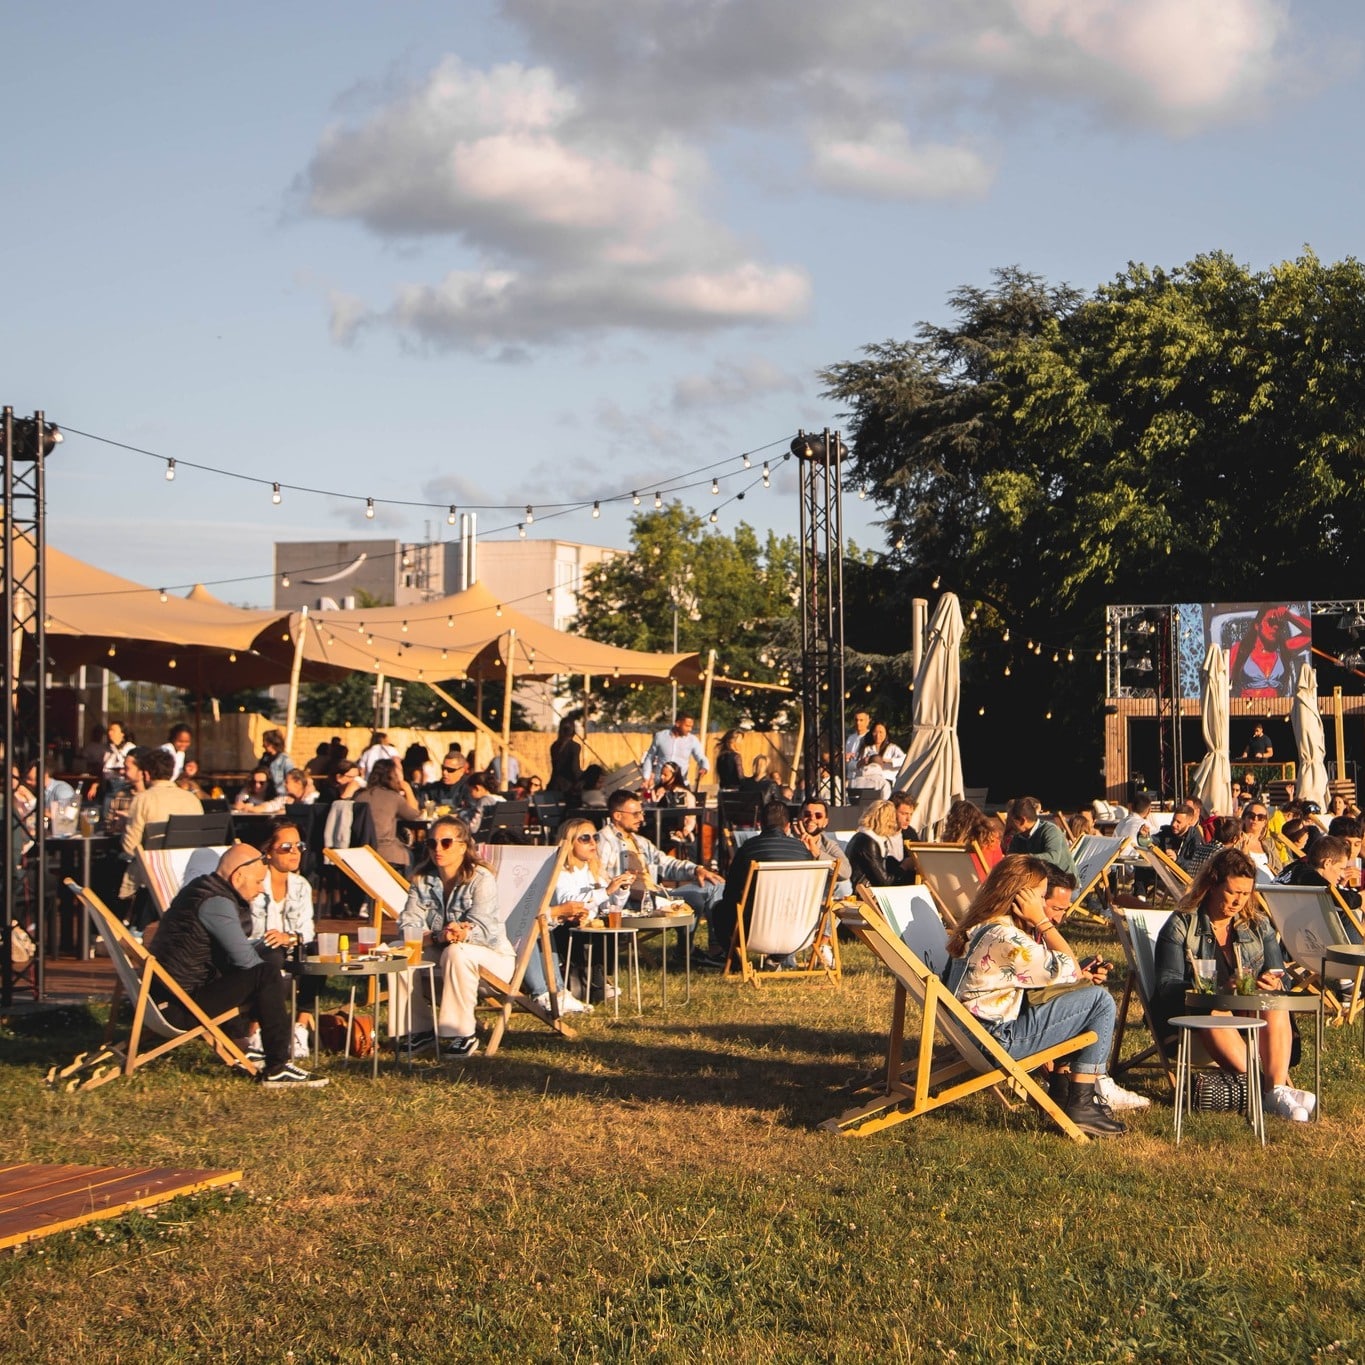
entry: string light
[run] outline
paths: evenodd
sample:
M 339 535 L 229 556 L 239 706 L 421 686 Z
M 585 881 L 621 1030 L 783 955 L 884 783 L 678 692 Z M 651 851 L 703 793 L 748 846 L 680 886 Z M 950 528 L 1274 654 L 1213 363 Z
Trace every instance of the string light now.
M 173 458 L 168 458 L 166 468 L 165 475 L 166 481 L 174 481 L 176 474 L 176 460 Z
M 594 499 L 592 510 L 592 515 L 594 519 L 600 518 L 600 501 Z
M 1002 637 L 1002 642 L 1007 643 L 1010 641 L 1010 631 L 1008 627 L 1005 627 Z
M 639 494 L 633 490 L 631 496 L 633 505 L 639 507 L 641 500 Z
M 741 457 L 742 458 L 743 468 L 747 469 L 751 468 L 751 460 L 748 453 L 744 453 Z
M 407 620 L 403 620 L 401 624 L 401 629 L 402 633 L 408 633 L 409 627 Z
M 524 539 L 526 538 L 526 529 L 524 523 L 518 523 L 518 530 L 519 538 Z
M 941 582 L 941 576 L 936 574 L 931 584 L 931 590 L 938 590 Z
M 662 509 L 663 504 L 661 495 L 657 490 L 654 496 L 654 506 L 656 510 Z
M 762 483 L 765 488 L 770 487 L 770 474 L 769 463 L 765 461 L 762 468 Z
M 456 524 L 456 507 L 453 504 L 449 506 L 447 517 L 447 523 L 452 526 Z
M 969 620 L 974 621 L 978 620 L 978 613 L 976 607 L 973 606 L 969 614 Z M 901 542 L 897 541 L 897 547 L 900 548 Z
M 1003 670 L 1004 676 L 1008 677 L 1011 676 L 1011 668 L 1009 664 L 1006 664 Z
M 503 614 L 503 609 L 500 603 L 496 607 L 495 612 L 495 616 L 500 618 Z
M 272 484 L 272 503 L 276 505 L 280 504 L 282 500 L 281 487 L 277 481 Z
M 1074 652 L 1070 649 L 1068 649 L 1066 658 L 1068 662 L 1074 662 Z
M 368 519 L 373 519 L 375 515 L 374 497 L 367 497 L 365 514 Z
M 710 513 L 709 520 L 711 524 L 716 524 L 718 521 L 718 513 L 714 510 Z
M 168 599 L 168 595 L 166 590 L 163 588 L 159 590 L 159 599 L 161 603 L 165 603 Z
M 713 477 L 711 488 L 712 495 L 719 495 L 720 489 L 718 478 Z
M 534 521 L 534 511 L 532 505 L 526 505 L 525 520 L 526 524 L 532 524 Z
M 451 629 L 454 625 L 454 618 L 453 614 L 449 614 L 447 618 L 446 626 Z
M 288 573 L 284 573 L 281 578 L 281 586 L 286 589 L 290 587 L 291 581 Z
M 547 587 L 545 591 L 545 598 L 547 602 L 553 600 L 553 588 Z

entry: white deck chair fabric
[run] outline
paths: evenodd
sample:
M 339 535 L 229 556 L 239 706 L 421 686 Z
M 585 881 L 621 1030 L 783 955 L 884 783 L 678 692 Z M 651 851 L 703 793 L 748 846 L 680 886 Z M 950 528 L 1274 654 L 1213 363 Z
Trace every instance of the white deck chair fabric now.
M 1077 886 L 1074 900 L 1078 903 L 1093 890 L 1111 863 L 1119 857 L 1130 841 L 1107 836 L 1083 835 L 1072 852 L 1076 868 Z
M 925 884 L 930 888 L 942 908 L 942 913 L 955 925 L 965 917 L 982 886 L 983 880 L 971 847 L 966 845 L 923 843 L 906 843 L 906 851 L 914 854 Z
M 187 883 L 203 875 L 214 872 L 228 846 L 217 845 L 178 849 L 162 849 L 150 850 L 139 848 L 136 855 L 144 883 L 151 895 L 159 916 L 166 913 L 179 890 Z
M 748 901 L 749 913 L 745 941 L 748 952 L 762 956 L 782 958 L 797 953 L 811 943 L 819 928 L 834 868 L 833 861 L 754 863 L 750 872 Z
M 1155 946 L 1161 930 L 1173 911 L 1169 910 L 1127 909 L 1124 915 L 1133 952 L 1133 963 L 1138 975 L 1138 984 L 1144 1000 L 1151 1001 L 1155 987 Z
M 555 864 L 557 849 L 553 846 L 479 845 L 478 853 L 492 868 L 498 888 L 499 911 L 507 935 L 518 951 L 535 925 L 538 911 L 548 889 Z
M 918 885 L 869 889 L 889 925 L 911 951 L 934 973 L 944 979 L 951 961 L 947 947 L 947 931 L 937 907 L 926 887 Z
M 407 901 L 408 887 L 406 880 L 399 876 L 388 862 L 370 846 L 351 848 L 327 848 L 324 853 L 329 860 L 343 867 L 378 907 L 382 906 L 384 913 L 397 921 Z M 376 914 L 372 922 L 382 927 L 380 914 Z
M 1317 973 L 1324 952 L 1328 947 L 1349 944 L 1350 940 L 1329 891 L 1320 887 L 1284 885 L 1270 885 L 1257 888 L 1266 905 L 1272 921 L 1288 955 L 1299 967 Z

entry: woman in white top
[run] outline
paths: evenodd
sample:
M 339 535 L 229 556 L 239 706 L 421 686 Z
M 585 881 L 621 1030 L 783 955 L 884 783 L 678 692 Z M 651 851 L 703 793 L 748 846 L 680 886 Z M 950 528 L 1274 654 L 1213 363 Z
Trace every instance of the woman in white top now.
M 891 742 L 885 724 L 878 722 L 872 726 L 868 743 L 863 749 L 859 757 L 857 774 L 850 783 L 851 787 L 876 791 L 884 800 L 889 797 L 892 785 L 905 761 L 905 753 L 900 747 Z
M 299 872 L 301 858 L 306 849 L 299 829 L 289 820 L 274 821 L 261 849 L 268 873 L 262 890 L 251 903 L 251 926 L 249 938 L 263 957 L 273 949 L 286 953 L 294 948 L 312 942 L 315 937 L 314 905 L 311 884 Z M 309 1031 L 316 1025 L 313 1015 L 323 978 L 302 975 L 297 982 L 297 1000 L 300 1007 L 296 1018 L 295 1055 L 307 1055 Z
M 552 893 L 549 914 L 552 924 L 553 962 L 561 1009 L 569 1012 L 585 1008 L 577 997 L 563 990 L 561 963 L 568 952 L 570 927 L 609 910 L 624 908 L 634 875 L 626 872 L 608 880 L 598 859 L 596 826 L 588 819 L 577 818 L 566 821 L 560 828 L 560 846 L 565 852 L 564 863 Z M 539 954 L 532 954 L 526 974 L 527 989 L 543 997 L 542 1003 L 548 1004 L 548 986 Z

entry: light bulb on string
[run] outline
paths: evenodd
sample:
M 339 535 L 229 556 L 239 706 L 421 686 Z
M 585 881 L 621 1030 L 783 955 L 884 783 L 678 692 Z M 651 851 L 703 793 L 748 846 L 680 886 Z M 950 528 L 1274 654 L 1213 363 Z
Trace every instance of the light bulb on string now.
M 1004 676 L 1008 677 L 1011 676 L 1011 668 L 1009 664 L 1005 664 L 1003 671 Z
M 941 582 L 941 576 L 936 574 L 931 583 L 931 589 L 938 590 Z
M 408 620 L 403 620 L 401 624 L 401 629 L 402 633 L 408 633 L 409 629 Z
M 719 495 L 720 489 L 718 478 L 713 477 L 711 488 L 712 495 Z
M 743 468 L 747 469 L 751 468 L 751 460 L 748 453 L 744 453 L 741 458 L 742 458 Z
M 176 460 L 170 457 L 167 461 L 167 465 L 165 473 L 165 477 L 167 481 L 173 481 L 176 474 Z
M 663 504 L 661 495 L 657 490 L 654 496 L 654 506 L 656 510 L 662 509 Z
M 600 518 L 600 501 L 594 500 L 592 508 L 592 515 L 594 519 Z
M 714 510 L 710 513 L 709 520 L 711 524 L 716 524 L 718 521 L 718 513 Z
M 167 602 L 168 598 L 167 592 L 163 587 L 159 591 L 159 599 L 161 603 Z
M 1052 657 L 1052 663 L 1059 663 L 1059 656 L 1058 652 L 1054 651 Z
M 495 616 L 501 618 L 503 614 L 503 609 L 500 603 L 496 607 L 495 612 Z
M 641 500 L 638 492 L 633 491 L 631 495 L 633 505 L 639 507 Z
M 447 618 L 446 626 L 451 629 L 454 625 L 454 619 L 453 614 L 449 614 Z
M 1053 717 L 1053 712 L 1050 710 L 1045 713 L 1045 719 L 1050 721 Z
M 1102 662 L 1103 657 L 1101 652 L 1097 651 L 1095 655 L 1095 662 Z
M 984 716 L 986 712 L 986 708 L 984 705 L 979 708 L 978 713 L 979 716 Z
M 866 490 L 861 487 L 858 490 L 858 495 L 859 500 L 866 500 Z
M 367 497 L 365 514 L 368 519 L 373 519 L 375 515 L 374 497 Z
M 447 518 L 447 523 L 452 526 L 456 524 L 456 508 L 453 504 L 449 506 Z
M 1066 658 L 1068 662 L 1074 662 L 1074 652 L 1070 649 L 1068 649 Z
M 272 495 L 271 499 L 273 504 L 278 505 L 282 502 L 281 485 L 277 482 L 273 482 L 272 487 Z
M 1010 631 L 1008 627 L 1005 627 L 1002 636 L 1002 642 L 1007 643 L 1010 641 Z
M 532 524 L 534 521 L 534 511 L 532 505 L 527 505 L 526 509 L 525 518 L 526 524 Z
M 978 620 L 978 613 L 976 607 L 973 606 L 969 614 L 969 620 L 974 621 Z M 901 543 L 902 542 L 898 542 L 898 549 Z
M 281 576 L 281 586 L 286 589 L 289 588 L 291 584 L 291 580 L 287 572 Z
M 770 474 L 769 463 L 765 461 L 762 468 L 762 481 L 765 488 L 770 487 Z
M 518 523 L 518 530 L 519 538 L 526 539 L 526 529 L 524 523 Z
M 545 597 L 546 601 L 553 601 L 553 589 L 549 587 L 545 591 Z

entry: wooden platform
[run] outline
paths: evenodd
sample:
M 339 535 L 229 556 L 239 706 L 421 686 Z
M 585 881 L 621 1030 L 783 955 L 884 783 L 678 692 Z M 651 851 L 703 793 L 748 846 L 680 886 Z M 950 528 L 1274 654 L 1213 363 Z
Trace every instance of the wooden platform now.
M 99 1166 L 23 1164 L 0 1165 L 0 1250 L 97 1221 L 118 1217 L 130 1210 L 152 1207 L 185 1194 L 239 1183 L 243 1172 L 207 1169 L 127 1168 Z

